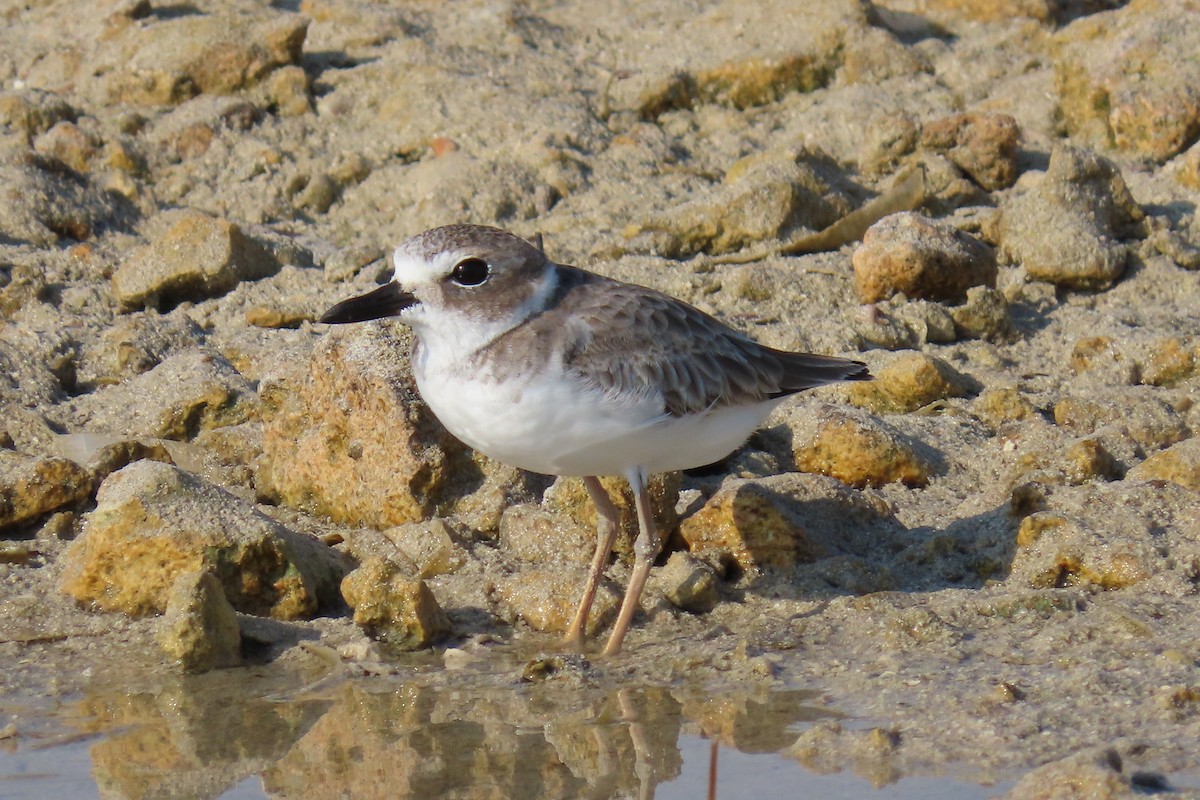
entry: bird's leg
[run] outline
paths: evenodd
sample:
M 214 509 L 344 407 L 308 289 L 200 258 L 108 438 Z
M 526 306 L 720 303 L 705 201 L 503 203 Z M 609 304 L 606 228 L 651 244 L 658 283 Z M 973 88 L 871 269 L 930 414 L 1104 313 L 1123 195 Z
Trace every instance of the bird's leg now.
M 620 529 L 620 512 L 596 476 L 587 476 L 582 479 L 597 512 L 597 546 L 590 567 L 582 596 L 565 638 L 569 642 L 581 645 L 585 637 L 587 621 L 600 579 Z
M 661 542 L 650 506 L 650 499 L 647 486 L 647 475 L 638 467 L 627 474 L 634 495 L 639 525 L 639 533 L 634 544 L 635 559 L 630 579 L 617 620 L 603 653 L 608 656 L 619 652 L 633 615 L 639 604 L 639 600 L 651 568 L 661 546 Z

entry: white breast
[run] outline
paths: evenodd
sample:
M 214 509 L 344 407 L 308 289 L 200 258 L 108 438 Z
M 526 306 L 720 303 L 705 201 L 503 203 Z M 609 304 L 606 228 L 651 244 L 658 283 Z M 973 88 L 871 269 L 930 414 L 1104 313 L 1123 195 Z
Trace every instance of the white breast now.
M 622 475 L 635 466 L 643 468 L 648 474 L 700 466 L 717 461 L 738 447 L 780 401 L 772 400 L 747 406 L 717 409 L 698 415 L 676 418 L 665 414 L 659 398 L 615 397 L 585 386 L 559 369 L 543 369 L 518 380 L 499 383 L 467 371 L 439 368 L 437 361 L 419 357 L 414 362 L 414 374 L 422 397 L 450 432 L 475 449 L 502 462 L 534 472 L 559 475 Z

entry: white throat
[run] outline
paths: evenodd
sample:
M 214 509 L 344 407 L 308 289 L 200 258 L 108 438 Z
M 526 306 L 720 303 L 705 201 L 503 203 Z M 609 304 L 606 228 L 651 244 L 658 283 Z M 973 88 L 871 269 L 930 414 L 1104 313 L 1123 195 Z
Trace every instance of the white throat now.
M 544 309 L 558 286 L 559 279 L 556 265 L 550 261 L 525 300 L 505 314 L 495 314 L 496 310 L 473 307 L 452 308 L 444 305 L 433 307 L 420 303 L 402 315 L 402 320 L 411 326 L 424 348 L 423 359 L 435 369 L 451 368 L 465 361 L 500 336 Z M 490 299 L 486 286 L 480 288 L 479 304 L 486 304 Z

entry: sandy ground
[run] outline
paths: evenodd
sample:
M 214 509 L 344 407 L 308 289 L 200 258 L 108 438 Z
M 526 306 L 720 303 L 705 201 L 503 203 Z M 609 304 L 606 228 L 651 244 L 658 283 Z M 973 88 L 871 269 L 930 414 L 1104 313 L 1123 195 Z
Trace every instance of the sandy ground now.
M 677 772 L 679 731 L 706 734 L 749 752 L 781 751 L 818 773 L 851 769 L 881 785 L 908 775 L 953 775 L 981 783 L 1020 780 L 1013 797 L 1113 797 L 1152 793 L 1200 771 L 1200 455 L 1195 446 L 1200 355 L 1200 101 L 1194 2 L 787 2 L 513 3 L 238 2 L 0 2 L 0 436 L 4 452 L 0 576 L 0 707 L 14 722 L 3 734 L 17 748 L 72 732 L 135 727 L 96 746 L 92 777 L 114 796 L 213 795 L 255 772 L 273 796 L 466 792 L 501 773 L 504 793 L 608 797 L 647 789 Z M 337 388 L 337 353 L 382 345 L 403 362 L 391 328 L 334 333 L 314 321 L 332 303 L 373 287 L 397 241 L 454 221 L 490 224 L 542 239 L 552 258 L 675 294 L 773 346 L 863 358 L 879 376 L 915 350 L 955 371 L 959 388 L 901 411 L 835 387 L 791 400 L 721 469 L 681 477 L 674 551 L 746 480 L 797 539 L 782 562 L 699 553 L 720 601 L 701 614 L 667 601 L 674 577 L 657 570 L 621 658 L 570 654 L 528 593 L 570 596 L 590 535 L 546 481 L 475 463 L 483 487 L 460 488 L 454 471 L 471 460 L 435 432 L 394 463 L 431 458 L 444 467 L 444 493 L 413 514 L 447 520 L 455 561 L 423 575 L 453 630 L 435 649 L 402 655 L 367 638 L 335 593 L 239 613 L 243 666 L 185 676 L 160 647 L 164 618 L 79 599 L 80 541 L 99 531 L 151 472 L 106 476 L 130 461 L 167 458 L 205 484 L 236 519 L 337 545 L 324 569 L 350 569 L 402 520 L 356 510 L 355 486 L 409 491 L 402 467 L 377 458 L 371 474 L 330 468 L 295 488 L 312 464 L 278 442 L 331 424 L 302 403 Z M 919 212 L 986 245 L 1001 309 L 992 328 L 931 333 L 964 303 L 946 285 L 868 305 L 852 263 L 856 241 L 802 256 L 779 251 L 888 191 L 914 166 L 925 179 Z M 920 481 L 799 475 L 808 436 L 854 404 L 853 423 L 901 443 L 924 473 Z M 1007 152 L 977 122 L 1000 115 L 1018 136 Z M 966 112 L 970 134 L 940 145 L 932 130 Z M 106 470 L 93 459 L 100 444 L 138 440 Z M 134 583 L 161 583 L 166 566 L 143 560 Z M 567 540 L 569 569 L 545 554 Z M 618 559 L 610 574 L 622 586 L 629 567 Z

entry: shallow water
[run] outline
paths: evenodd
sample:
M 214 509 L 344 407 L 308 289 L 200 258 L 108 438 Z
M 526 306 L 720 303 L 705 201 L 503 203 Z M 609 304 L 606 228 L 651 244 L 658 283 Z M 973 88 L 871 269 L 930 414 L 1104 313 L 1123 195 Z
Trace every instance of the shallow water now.
M 809 691 L 650 686 L 601 689 L 573 680 L 498 685 L 430 686 L 429 676 L 362 676 L 327 680 L 299 692 L 280 691 L 279 675 L 238 670 L 178 680 L 151 690 L 99 687 L 55 706 L 17 713 L 19 733 L 0 754 L 0 797 L 399 798 L 473 797 L 648 798 L 755 797 L 761 800 L 806 795 L 825 798 L 981 798 L 997 796 L 1007 787 L 984 787 L 945 777 L 908 777 L 852 763 L 828 775 L 811 771 L 785 753 L 800 733 L 816 722 L 838 716 Z

